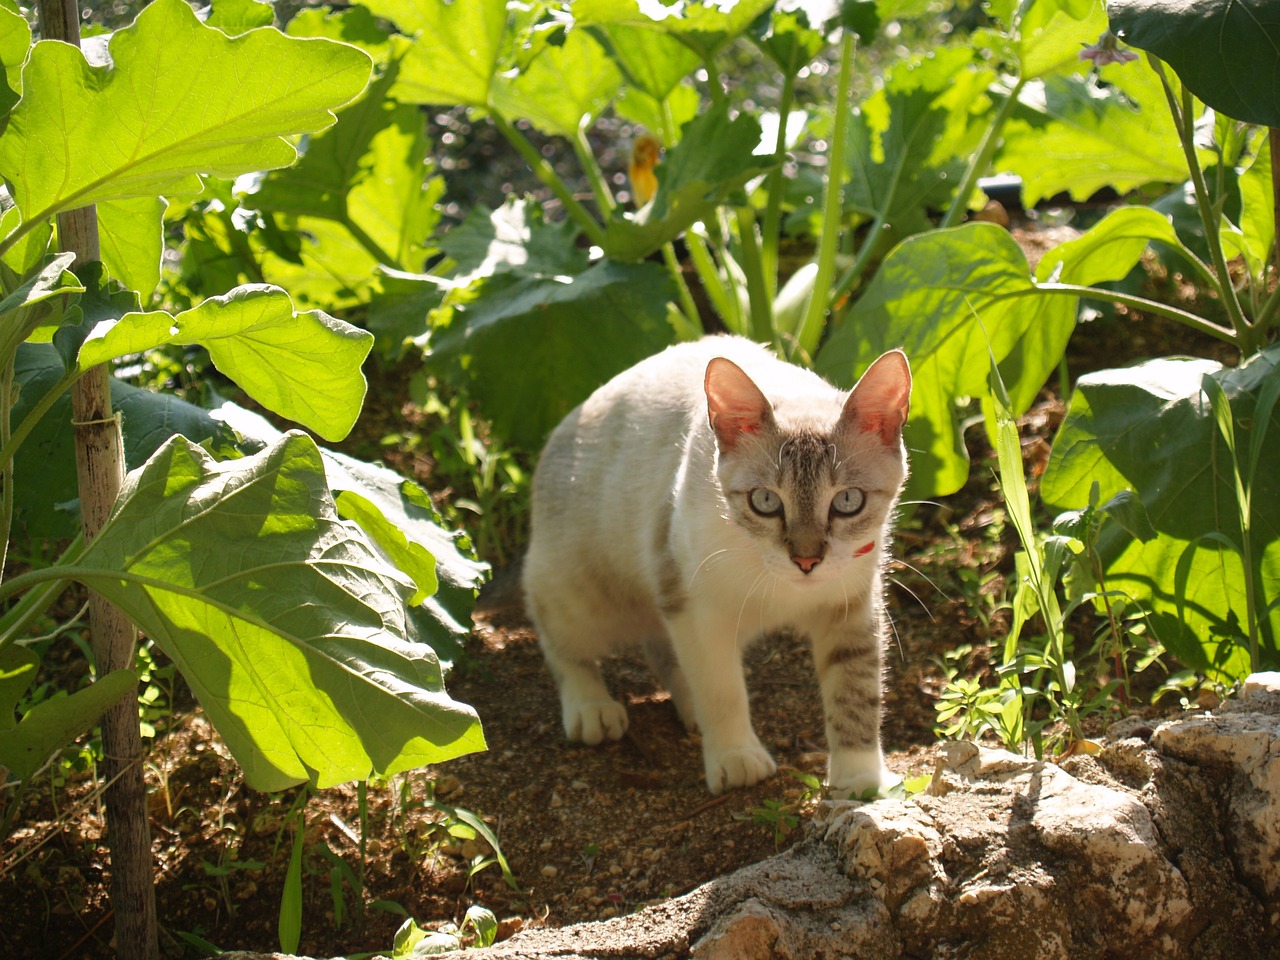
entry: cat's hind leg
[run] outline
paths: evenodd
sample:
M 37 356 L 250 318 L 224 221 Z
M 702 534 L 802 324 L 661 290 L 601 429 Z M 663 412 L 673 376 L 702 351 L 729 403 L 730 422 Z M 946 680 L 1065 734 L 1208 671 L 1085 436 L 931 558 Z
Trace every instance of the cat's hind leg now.
M 555 587 L 549 589 L 526 570 L 525 586 L 529 609 L 546 663 L 558 687 L 564 731 L 570 741 L 596 745 L 606 740 L 619 740 L 625 733 L 629 722 L 624 706 L 610 695 L 600 670 L 600 660 L 614 651 L 616 643 L 612 635 L 613 617 L 605 604 L 587 592 L 573 592 Z
M 688 680 L 680 666 L 668 635 L 655 633 L 646 636 L 643 646 L 646 660 L 661 685 L 669 692 L 672 702 L 683 725 L 690 733 L 698 731 L 698 724 Z

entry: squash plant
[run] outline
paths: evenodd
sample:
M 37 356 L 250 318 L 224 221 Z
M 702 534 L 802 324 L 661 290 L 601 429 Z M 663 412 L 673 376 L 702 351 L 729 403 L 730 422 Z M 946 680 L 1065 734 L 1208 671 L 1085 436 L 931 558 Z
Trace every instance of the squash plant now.
M 401 771 L 484 747 L 476 714 L 446 695 L 439 658 L 427 640 L 459 629 L 453 610 L 417 608 L 438 585 L 433 552 L 451 560 L 456 588 L 479 574 L 432 523 L 421 492 L 327 453 L 301 431 L 286 433 L 247 457 L 234 456 L 226 428 L 192 412 L 182 414 L 226 460 L 177 433 L 144 401 L 125 424 L 135 458 L 151 453 L 128 477 L 110 519 L 88 545 L 78 541 L 52 566 L 9 577 L 0 586 L 0 598 L 14 601 L 0 620 L 0 765 L 22 780 L 135 682 L 127 670 L 100 678 L 84 691 L 34 709 L 15 724 L 12 708 L 35 672 L 35 654 L 21 642 L 27 628 L 71 580 L 84 583 L 112 601 L 177 663 L 254 787 L 272 791 L 303 782 L 323 786 Z M 0 219 L 0 392 L 0 463 L 5 487 L 0 521 L 7 541 L 21 463 L 43 460 L 59 431 L 49 423 L 69 386 L 91 366 L 170 343 L 203 345 L 218 368 L 261 405 L 331 441 L 347 435 L 366 392 L 361 367 L 374 338 L 320 310 L 297 310 L 286 290 L 267 284 L 242 284 L 175 314 L 140 307 L 158 281 L 163 201 L 200 196 L 207 176 L 232 177 L 294 163 L 297 139 L 331 126 L 335 110 L 361 96 L 370 80 L 370 57 L 352 46 L 321 38 L 290 38 L 271 26 L 230 34 L 201 22 L 184 0 L 154 0 L 92 60 L 71 45 L 32 37 L 14 5 L 0 5 L 0 58 L 5 70 L 0 168 L 9 192 Z M 55 214 L 94 202 L 101 210 L 103 265 L 47 253 Z

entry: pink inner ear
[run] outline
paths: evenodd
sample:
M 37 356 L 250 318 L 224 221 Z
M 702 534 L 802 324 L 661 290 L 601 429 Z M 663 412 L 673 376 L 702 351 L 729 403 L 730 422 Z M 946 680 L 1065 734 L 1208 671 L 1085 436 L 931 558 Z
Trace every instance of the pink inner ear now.
M 714 358 L 707 367 L 704 383 L 708 404 L 708 417 L 719 441 L 724 448 L 731 450 L 742 436 L 761 432 L 771 417 L 771 408 L 768 401 L 750 378 L 736 364 L 724 358 Z
M 861 432 L 875 432 L 886 445 L 894 445 L 900 442 L 901 431 L 908 417 L 911 382 L 910 370 L 905 355 L 895 349 L 877 359 L 858 382 L 846 403 L 841 421 Z

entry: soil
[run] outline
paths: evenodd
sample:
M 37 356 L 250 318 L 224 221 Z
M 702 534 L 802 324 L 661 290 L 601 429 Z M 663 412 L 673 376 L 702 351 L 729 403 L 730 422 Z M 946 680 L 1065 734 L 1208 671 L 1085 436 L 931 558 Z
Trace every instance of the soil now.
M 476 631 L 449 684 L 451 695 L 478 709 L 490 750 L 368 788 L 367 823 L 362 823 L 356 786 L 328 790 L 306 800 L 303 931 L 299 952 L 317 957 L 391 950 L 395 931 L 409 915 L 425 928 L 460 922 L 471 904 L 486 906 L 503 921 L 500 936 L 533 925 L 557 926 L 629 912 L 764 858 L 793 842 L 814 795 L 801 776 L 822 777 L 825 759 L 820 700 L 807 648 L 789 637 L 768 638 L 748 658 L 756 730 L 780 763 L 778 774 L 753 788 L 712 797 L 704 787 L 698 739 L 684 732 L 671 705 L 638 660 L 611 663 L 610 686 L 628 706 L 632 724 L 624 740 L 596 748 L 569 745 L 559 729 L 557 697 L 521 608 L 516 569 L 499 570 L 479 600 Z M 198 956 L 200 943 L 266 952 L 277 948 L 277 925 L 299 791 L 265 795 L 247 788 L 218 737 L 179 681 L 148 762 L 156 893 L 166 956 Z M 974 468 L 969 486 L 943 504 L 916 505 L 901 526 L 888 594 L 895 634 L 887 656 L 884 733 L 890 768 L 907 775 L 932 771 L 937 697 L 946 683 L 946 654 L 972 675 L 985 669 L 984 651 L 1007 627 L 1007 579 L 1012 571 L 1013 532 L 1005 528 L 990 466 Z M 27 795 L 0 865 L 0 957 L 104 959 L 115 955 L 102 817 L 91 769 L 56 782 L 47 776 Z M 1115 357 L 1176 352 L 1187 334 L 1155 325 L 1137 328 L 1108 320 L 1073 347 L 1072 372 L 1115 363 Z M 1022 422 L 1028 472 L 1038 477 L 1064 408 L 1048 391 Z M 496 863 L 471 871 L 472 860 L 490 853 L 483 841 L 450 834 L 449 806 L 472 811 L 488 823 L 515 877 L 511 886 Z M 991 462 L 980 428 L 969 432 L 975 465 Z M 1205 342 L 1185 348 L 1205 354 Z

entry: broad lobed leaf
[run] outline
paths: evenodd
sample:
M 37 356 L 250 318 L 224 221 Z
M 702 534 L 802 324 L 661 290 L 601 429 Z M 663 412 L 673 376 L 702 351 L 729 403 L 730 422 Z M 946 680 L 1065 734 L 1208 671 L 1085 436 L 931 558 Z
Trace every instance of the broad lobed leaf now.
M 253 30 L 234 38 L 201 23 L 184 0 L 153 0 L 132 25 L 114 34 L 109 45 L 112 64 L 92 67 L 77 48 L 55 41 L 41 41 L 34 46 L 23 74 L 24 96 L 11 113 L 0 143 L 0 167 L 27 222 L 44 219 L 60 211 L 108 200 L 198 193 L 204 172 L 224 177 L 289 165 L 297 155 L 286 136 L 323 130 L 334 122 L 333 110 L 355 98 L 369 82 L 370 60 L 360 49 L 323 39 L 294 39 L 274 29 Z
M 475 713 L 445 694 L 438 659 L 419 634 L 406 602 L 416 588 L 378 558 L 356 526 L 338 520 L 319 451 L 309 439 L 295 432 L 255 456 L 220 464 L 182 437 L 173 438 L 127 479 L 113 515 L 69 574 L 102 593 L 131 617 L 180 667 L 255 789 L 276 790 L 307 780 L 319 787 L 403 771 L 485 747 Z
M 162 312 L 126 314 L 117 321 L 99 324 L 81 346 L 78 362 L 81 369 L 168 343 L 204 345 L 216 367 L 264 406 L 334 441 L 347 435 L 359 415 L 367 385 L 360 368 L 373 343 L 372 335 L 319 311 L 295 312 L 290 296 L 278 287 L 251 284 L 205 302 L 176 316 Z
M 1225 543 L 1242 544 L 1233 465 L 1204 388 L 1206 377 L 1217 382 L 1230 401 L 1238 450 L 1248 450 L 1254 430 L 1276 430 L 1274 409 L 1265 425 L 1254 422 L 1253 413 L 1266 384 L 1280 376 L 1280 351 L 1272 346 L 1234 370 L 1203 359 L 1163 358 L 1120 370 L 1106 370 L 1081 377 L 1042 480 L 1042 496 L 1054 508 L 1083 508 L 1096 481 L 1104 499 L 1129 488 L 1137 492 L 1159 537 L 1144 544 L 1116 526 L 1104 531 L 1099 547 L 1107 569 L 1108 587 L 1123 590 L 1152 609 L 1157 635 L 1183 663 L 1227 679 L 1239 679 L 1250 669 L 1248 651 L 1240 645 L 1247 619 L 1244 574 L 1238 554 Z M 1261 444 L 1258 465 L 1250 475 L 1247 462 L 1240 465 L 1253 488 L 1253 547 L 1262 594 L 1269 603 L 1280 576 L 1280 446 Z M 1274 667 L 1280 610 L 1264 615 L 1263 631 Z

